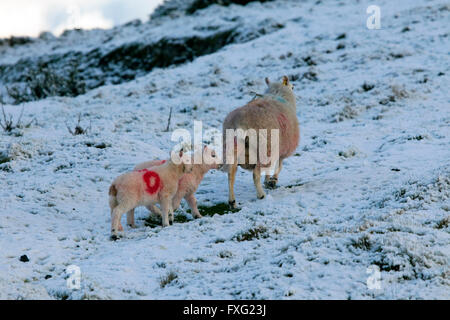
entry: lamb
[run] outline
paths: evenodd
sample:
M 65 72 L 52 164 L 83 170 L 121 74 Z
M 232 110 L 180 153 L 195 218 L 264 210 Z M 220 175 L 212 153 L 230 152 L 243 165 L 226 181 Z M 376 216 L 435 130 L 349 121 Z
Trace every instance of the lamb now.
M 251 163 L 248 160 L 248 154 L 249 150 L 248 137 L 245 138 L 245 161 L 237 161 L 240 156 L 235 149 L 232 155 L 232 163 L 227 163 L 223 166 L 223 170 L 228 172 L 229 198 L 229 203 L 231 207 L 235 208 L 236 204 L 234 192 L 234 187 L 235 177 L 238 165 L 247 170 L 253 170 L 253 179 L 259 199 L 265 198 L 265 194 L 262 188 L 260 179 L 261 175 L 261 171 L 269 167 L 275 167 L 274 174 L 271 176 L 266 173 L 265 180 L 265 186 L 268 188 L 275 188 L 278 180 L 278 176 L 282 168 L 283 160 L 292 155 L 299 143 L 300 136 L 299 125 L 296 113 L 296 102 L 293 87 L 289 82 L 288 77 L 284 76 L 281 83 L 271 83 L 267 77 L 265 80 L 268 87 L 264 95 L 251 101 L 246 105 L 236 109 L 229 113 L 225 119 L 223 124 L 224 150 L 224 156 L 226 153 L 226 130 L 231 129 L 235 130 L 241 129 L 245 132 L 254 129 L 258 135 L 266 129 L 268 133 L 273 129 L 278 129 L 279 137 L 277 146 L 279 153 L 278 159 L 276 159 L 270 163 L 262 163 L 259 154 L 259 142 L 256 147 L 258 156 L 255 162 Z M 267 156 L 271 157 L 271 136 L 267 133 Z M 234 141 L 235 146 L 237 140 L 235 136 Z
M 195 194 L 205 174 L 212 169 L 218 169 L 219 166 L 216 160 L 216 154 L 214 150 L 204 146 L 203 151 L 203 162 L 200 164 L 192 164 L 193 168 L 191 172 L 183 175 L 178 182 L 178 189 L 172 200 L 172 207 L 175 211 L 179 206 L 183 198 L 186 200 L 190 208 L 194 218 L 200 218 L 202 217 L 198 209 Z M 141 163 L 136 166 L 133 170 L 142 170 L 149 167 L 158 166 L 164 164 L 167 160 L 154 160 Z M 155 214 L 161 215 L 160 209 L 153 204 L 146 207 Z M 210 157 L 205 160 L 205 156 Z M 213 161 L 208 161 L 210 159 Z
M 192 165 L 182 161 L 178 164 L 174 163 L 171 158 L 162 165 L 141 170 L 125 173 L 116 178 L 111 185 L 109 189 L 109 203 L 111 210 L 111 240 L 118 240 L 118 232 L 123 230 L 120 220 L 122 215 L 127 211 L 127 224 L 134 228 L 134 209 L 139 206 L 148 206 L 156 203 L 160 204 L 162 211 L 162 227 L 169 226 L 169 219 L 168 214 L 173 212 L 171 201 L 178 189 L 178 181 L 184 174 L 192 171 Z M 179 156 L 181 160 L 183 157 L 183 151 L 179 151 Z

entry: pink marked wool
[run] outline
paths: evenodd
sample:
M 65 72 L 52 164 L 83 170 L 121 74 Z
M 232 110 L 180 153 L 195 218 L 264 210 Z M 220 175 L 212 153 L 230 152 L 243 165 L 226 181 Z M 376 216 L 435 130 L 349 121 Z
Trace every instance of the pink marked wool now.
M 111 210 L 111 225 L 112 239 L 117 239 L 119 231 L 124 231 L 120 221 L 121 217 L 126 211 L 127 215 L 127 224 L 132 227 L 135 227 L 134 218 L 134 209 L 139 206 L 150 206 L 159 203 L 162 211 L 162 222 L 163 226 L 169 226 L 169 216 L 173 211 L 171 202 L 178 189 L 178 181 L 184 174 L 192 171 L 192 165 L 183 163 L 176 164 L 170 160 L 162 164 L 143 170 L 129 172 L 121 175 L 114 180 L 109 189 L 109 202 Z M 179 156 L 182 157 L 182 151 Z
M 195 194 L 204 176 L 209 170 L 219 168 L 217 163 L 208 164 L 204 160 L 202 164 L 192 164 L 192 171 L 183 175 L 178 181 L 178 188 L 176 193 L 172 199 L 172 207 L 175 211 L 179 206 L 183 198 L 186 200 L 190 208 L 194 218 L 200 218 L 202 217 L 198 209 Z M 152 167 L 160 165 L 163 160 L 154 160 L 152 161 L 148 161 L 137 165 L 134 170 L 141 170 L 145 168 Z M 203 155 L 213 159 L 216 157 L 215 151 L 205 146 L 203 149 Z M 160 209 L 153 204 L 146 207 L 153 213 L 161 215 Z

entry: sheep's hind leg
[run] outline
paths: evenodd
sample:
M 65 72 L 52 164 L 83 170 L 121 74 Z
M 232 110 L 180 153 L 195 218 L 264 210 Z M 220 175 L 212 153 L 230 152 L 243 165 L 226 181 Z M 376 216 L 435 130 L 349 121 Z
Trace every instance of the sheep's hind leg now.
M 261 168 L 257 166 L 256 166 L 254 170 L 253 171 L 253 178 L 254 184 L 256 188 L 257 194 L 258 199 L 263 199 L 265 196 L 265 194 L 262 188 L 261 183 Z
M 268 173 L 265 177 L 264 186 L 269 189 L 275 189 L 278 181 L 278 176 L 282 168 L 282 159 L 279 159 L 278 163 L 277 161 L 277 166 L 275 170 L 274 175 L 270 176 Z
M 132 228 L 135 228 L 136 226 L 135 224 L 134 209 L 132 209 L 127 212 L 127 225 Z
M 123 213 L 127 212 L 133 208 L 131 207 L 122 205 L 118 205 L 112 210 L 111 215 L 111 240 L 117 240 L 119 237 L 119 231 L 122 231 L 120 220 Z
M 234 188 L 235 178 L 237 170 L 237 163 L 234 163 L 230 165 L 228 173 L 229 194 L 229 204 L 232 209 L 236 209 L 237 208 L 235 196 L 234 192 Z

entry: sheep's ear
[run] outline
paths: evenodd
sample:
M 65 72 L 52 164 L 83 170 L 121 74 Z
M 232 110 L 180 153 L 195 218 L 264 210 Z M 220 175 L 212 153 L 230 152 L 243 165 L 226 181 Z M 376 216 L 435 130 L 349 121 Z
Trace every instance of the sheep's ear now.
M 270 81 L 268 77 L 267 78 L 266 76 L 265 81 L 268 86 L 270 83 Z
M 283 85 L 288 86 L 289 84 L 289 80 L 287 76 L 283 76 L 283 77 L 282 81 Z

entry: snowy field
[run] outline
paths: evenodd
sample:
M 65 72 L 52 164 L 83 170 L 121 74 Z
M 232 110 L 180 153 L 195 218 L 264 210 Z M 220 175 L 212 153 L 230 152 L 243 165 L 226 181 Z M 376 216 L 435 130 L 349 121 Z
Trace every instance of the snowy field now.
M 247 41 L 230 44 L 215 52 L 178 65 L 155 69 L 126 83 L 100 86 L 76 97 L 51 97 L 18 105 L 4 104 L 5 112 L 16 119 L 24 107 L 22 121 L 31 125 L 0 133 L 0 299 L 450 299 L 450 97 L 448 91 L 450 84 L 450 7 L 447 1 L 383 1 L 376 1 L 381 9 L 381 30 L 366 29 L 367 1 L 297 1 L 253 2 L 245 6 L 208 7 L 191 16 L 161 20 L 159 28 L 166 34 L 179 34 L 198 25 L 219 25 L 233 17 L 246 21 L 276 21 L 283 27 Z M 108 188 L 113 179 L 142 161 L 167 157 L 174 144 L 170 134 L 176 128 L 193 129 L 193 120 L 202 121 L 204 129 L 219 128 L 227 113 L 252 99 L 250 91 L 263 92 L 266 75 L 274 81 L 286 74 L 291 78 L 297 98 L 297 114 L 300 122 L 301 142 L 294 156 L 286 159 L 277 190 L 266 190 L 267 198 L 257 201 L 250 171 L 239 170 L 235 189 L 240 211 L 228 212 L 215 205 L 228 202 L 227 175 L 219 171 L 208 172 L 197 193 L 198 203 L 209 212 L 221 212 L 193 220 L 184 201 L 176 216 L 175 224 L 164 229 L 149 222 L 146 208 L 137 208 L 137 229 L 126 228 L 124 238 L 111 242 Z M 12 63 L 33 52 L 51 51 L 56 38 L 0 51 L 0 63 Z M 71 264 L 81 271 L 80 289 L 66 285 Z M 90 128 L 87 134 L 71 135 L 66 126 L 74 128 L 81 114 L 81 126 Z M 165 131 L 170 107 L 173 111 L 169 133 Z M 93 37 L 87 46 L 107 30 L 87 33 Z M 140 36 L 127 29 L 120 38 Z M 79 48 L 84 42 L 73 40 Z

